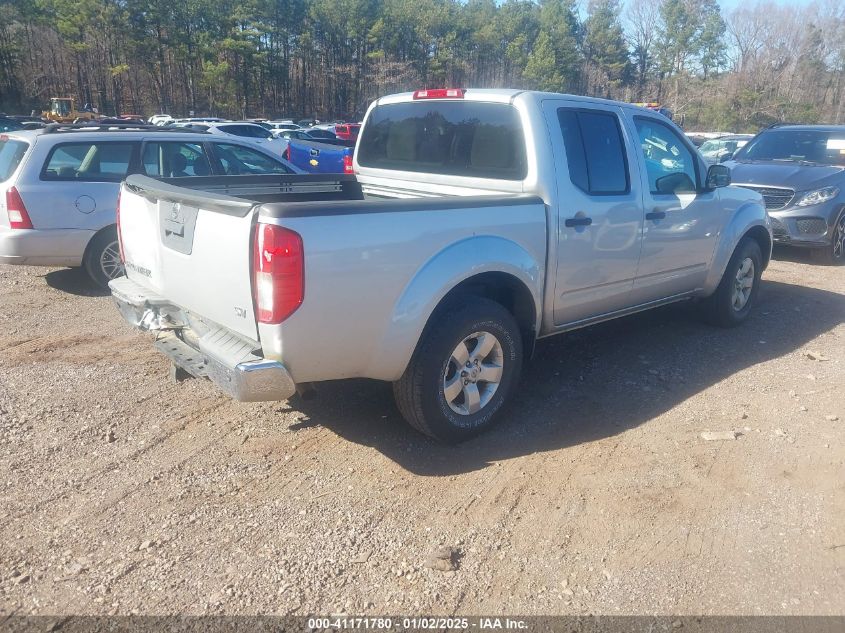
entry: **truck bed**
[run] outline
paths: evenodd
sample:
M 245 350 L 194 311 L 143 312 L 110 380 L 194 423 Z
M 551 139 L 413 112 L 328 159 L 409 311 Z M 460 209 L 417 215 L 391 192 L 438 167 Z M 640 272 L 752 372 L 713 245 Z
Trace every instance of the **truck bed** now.
M 181 178 L 178 183 L 131 175 L 123 186 L 120 223 L 129 285 L 112 282 L 112 288 L 135 305 L 151 305 L 150 329 L 174 329 L 229 341 L 233 334 L 264 358 L 284 363 L 297 383 L 344 377 L 367 377 L 390 380 L 400 375 L 430 311 L 460 276 L 505 268 L 529 285 L 539 314 L 543 286 L 547 233 L 547 211 L 541 197 L 518 195 L 460 196 L 418 199 L 363 199 L 354 177 L 277 177 L 247 182 L 238 176 L 213 179 Z M 300 235 L 304 257 L 304 299 L 299 308 L 279 325 L 260 324 L 255 311 L 255 226 L 274 223 Z M 317 340 L 325 350 L 346 345 L 350 349 L 341 357 L 311 353 Z M 320 191 L 310 194 L 302 190 L 307 182 Z
M 287 174 L 283 175 L 246 175 L 167 178 L 150 178 L 143 176 L 130 176 L 126 181 L 137 188 L 152 192 L 165 200 L 169 195 L 183 198 L 190 195 L 187 190 L 195 191 L 194 199 L 208 204 L 221 200 L 221 195 L 256 203 L 277 202 L 360 200 L 364 198 L 361 186 L 354 176 L 341 174 L 324 175 L 316 174 Z

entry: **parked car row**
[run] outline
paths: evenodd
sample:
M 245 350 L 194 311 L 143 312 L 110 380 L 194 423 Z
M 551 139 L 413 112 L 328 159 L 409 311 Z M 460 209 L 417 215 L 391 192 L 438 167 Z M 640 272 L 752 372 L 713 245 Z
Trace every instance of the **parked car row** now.
M 103 124 L 69 125 L 54 124 L 42 130 L 14 130 L 0 134 L 0 187 L 6 191 L 0 200 L 0 263 L 57 266 L 82 266 L 96 283 L 103 286 L 124 272 L 119 255 L 116 229 L 118 194 L 121 181 L 133 173 L 162 178 L 196 178 L 203 182 L 222 176 L 247 176 L 269 174 L 296 174 L 302 172 L 268 146 L 261 146 L 240 137 L 179 128 Z

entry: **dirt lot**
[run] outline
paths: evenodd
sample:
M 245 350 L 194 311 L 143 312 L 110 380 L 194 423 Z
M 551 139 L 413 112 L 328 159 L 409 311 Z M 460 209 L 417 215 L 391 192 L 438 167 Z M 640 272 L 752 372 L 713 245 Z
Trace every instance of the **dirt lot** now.
M 812 266 L 781 254 L 766 273 L 757 312 L 743 328 L 722 332 L 699 323 L 693 306 L 668 308 L 542 342 L 516 399 L 494 432 L 454 449 L 436 445 L 406 427 L 394 407 L 389 386 L 363 380 L 325 385 L 318 400 L 298 404 L 238 404 L 218 395 L 208 382 L 169 383 L 167 362 L 154 351 L 149 338 L 125 325 L 107 297 L 96 294 L 77 271 L 0 266 L 0 614 L 223 613 L 358 613 L 843 614 L 845 605 L 845 270 Z M 455 547 L 458 571 L 436 571 L 425 562 L 440 544 Z M 739 430 L 736 440 L 705 441 L 702 431 Z

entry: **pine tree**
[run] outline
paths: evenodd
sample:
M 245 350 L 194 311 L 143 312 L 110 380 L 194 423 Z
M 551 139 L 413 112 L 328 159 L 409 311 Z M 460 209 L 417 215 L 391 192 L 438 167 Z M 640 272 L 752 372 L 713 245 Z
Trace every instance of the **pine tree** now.
M 584 24 L 584 50 L 588 82 L 587 91 L 610 97 L 610 91 L 617 88 L 628 78 L 630 71 L 629 53 L 620 19 L 621 10 L 619 0 L 591 0 L 588 9 L 588 16 Z

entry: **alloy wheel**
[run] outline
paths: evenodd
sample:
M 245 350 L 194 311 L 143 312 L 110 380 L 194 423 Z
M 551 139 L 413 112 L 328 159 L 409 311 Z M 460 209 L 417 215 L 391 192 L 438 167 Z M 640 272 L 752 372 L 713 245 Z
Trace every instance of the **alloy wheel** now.
M 101 254 L 99 262 L 102 271 L 106 278 L 111 280 L 124 274 L 124 267 L 120 258 L 119 245 L 117 241 L 108 244 Z
M 499 387 L 503 374 L 504 354 L 501 342 L 491 332 L 481 331 L 470 334 L 457 345 L 446 364 L 443 380 L 443 394 L 450 408 L 456 413 L 466 416 L 474 414 L 484 408 L 491 400 Z
M 735 311 L 739 312 L 743 310 L 749 301 L 752 292 L 755 279 L 755 268 L 753 260 L 747 256 L 741 263 L 737 271 L 733 285 L 732 300 L 732 306 Z

